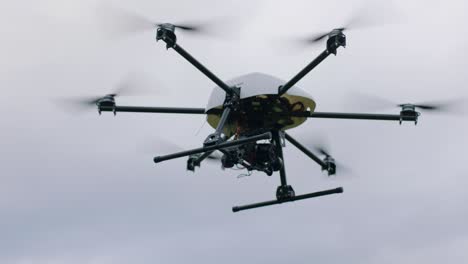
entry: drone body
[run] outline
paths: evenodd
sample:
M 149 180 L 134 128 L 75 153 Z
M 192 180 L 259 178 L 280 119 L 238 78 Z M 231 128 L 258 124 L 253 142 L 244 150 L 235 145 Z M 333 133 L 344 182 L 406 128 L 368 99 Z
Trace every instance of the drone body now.
M 252 73 L 238 77 L 226 82 L 230 86 L 240 88 L 239 102 L 241 111 L 236 115 L 230 118 L 223 132 L 229 137 L 237 133 L 249 133 L 259 129 L 268 130 L 275 129 L 286 130 L 300 125 L 305 122 L 307 118 L 303 117 L 293 117 L 285 115 L 290 112 L 314 111 L 316 105 L 314 99 L 307 93 L 303 90 L 294 86 L 286 93 L 280 96 L 278 94 L 278 88 L 285 82 L 275 77 L 266 74 L 258 73 Z M 215 87 L 210 95 L 206 110 L 208 123 L 215 129 L 219 123 L 226 95 L 219 87 Z

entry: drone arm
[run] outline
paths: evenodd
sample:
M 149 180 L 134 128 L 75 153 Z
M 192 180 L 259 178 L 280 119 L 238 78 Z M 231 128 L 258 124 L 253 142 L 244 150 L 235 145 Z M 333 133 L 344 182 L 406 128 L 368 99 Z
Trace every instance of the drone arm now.
M 324 60 L 331 54 L 332 54 L 327 48 L 326 50 L 322 52 L 319 56 L 310 63 L 296 75 L 290 80 L 285 84 L 279 87 L 279 94 L 280 96 L 284 94 L 306 75 Z
M 209 157 L 214 151 L 210 151 L 206 152 L 199 156 L 194 162 L 195 165 L 198 166 L 200 165 L 202 161 Z
M 195 154 L 189 155 L 189 157 L 187 161 L 187 170 L 192 171 L 194 172 L 196 167 L 200 167 L 201 162 L 210 156 L 213 152 L 214 151 L 210 151 L 200 154 Z
M 223 134 L 223 130 L 227 122 L 228 122 L 229 116 L 231 112 L 231 108 L 230 107 L 226 107 L 223 111 L 223 112 L 216 128 L 215 132 L 211 134 L 206 138 L 204 142 L 204 146 L 212 146 L 223 142 L 227 140 L 228 138 Z M 200 166 L 201 162 L 211 155 L 212 151 L 208 151 L 197 157 L 193 160 L 192 161 L 189 157 L 189 164 L 188 166 L 189 170 L 194 170 L 195 166 Z
M 273 200 L 269 201 L 252 204 L 240 206 L 236 206 L 232 208 L 233 213 L 234 212 L 238 212 L 244 210 L 252 209 L 262 207 L 274 205 L 288 202 L 292 202 L 300 200 L 306 199 L 335 194 L 343 193 L 343 188 L 339 187 L 339 188 L 332 189 L 323 191 L 306 194 L 302 195 L 298 195 L 290 198 Z
M 285 133 L 285 138 L 292 144 L 317 163 L 324 169 L 328 167 L 329 166 L 318 157 L 314 154 L 292 137 L 289 134 Z
M 205 108 L 187 108 L 165 107 L 150 107 L 128 106 L 99 106 L 99 110 L 103 112 L 123 112 L 146 113 L 159 113 L 182 114 L 205 114 Z
M 176 43 L 171 47 L 195 67 L 199 70 L 211 80 L 228 94 L 231 94 L 236 93 L 236 90 L 231 87 L 224 82 L 220 79 L 203 65 L 192 56 L 180 46 Z
M 337 54 L 337 48 L 346 46 L 346 37 L 341 31 L 337 31 L 336 33 L 329 35 L 327 42 L 326 50 L 321 53 L 317 58 L 310 63 L 294 77 L 284 85 L 279 87 L 278 93 L 280 96 L 284 94 L 300 80 L 307 74 L 324 60 L 331 54 Z
M 226 136 L 223 134 L 223 130 L 229 119 L 231 111 L 231 107 L 225 107 L 223 111 L 219 122 L 214 133 L 210 134 L 205 140 L 204 142 L 204 146 L 213 145 L 223 142 L 227 140 Z
M 157 163 L 164 161 L 169 160 L 200 153 L 213 151 L 235 146 L 243 145 L 244 144 L 259 141 L 257 140 L 271 139 L 273 135 L 269 132 L 262 134 L 258 135 L 247 138 L 226 142 L 215 145 L 194 149 L 177 153 L 164 156 L 158 156 L 154 158 L 154 162 Z
M 306 111 L 302 112 L 289 113 L 288 116 L 299 117 L 316 118 L 339 119 L 344 119 L 367 120 L 372 120 L 395 121 L 411 121 L 416 122 L 419 116 L 415 115 L 405 115 L 401 114 L 397 115 L 385 114 L 378 114 L 356 113 L 347 113 L 325 112 L 315 112 Z

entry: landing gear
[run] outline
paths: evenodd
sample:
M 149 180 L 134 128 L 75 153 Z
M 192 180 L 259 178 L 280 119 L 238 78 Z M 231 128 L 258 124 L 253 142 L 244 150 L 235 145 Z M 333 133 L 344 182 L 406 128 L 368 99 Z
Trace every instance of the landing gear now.
M 292 186 L 287 184 L 287 180 L 285 170 L 283 154 L 282 149 L 283 145 L 281 140 L 284 135 L 283 132 L 277 130 L 273 130 L 275 131 L 271 131 L 272 139 L 276 149 L 276 153 L 278 158 L 281 162 L 281 166 L 279 168 L 280 175 L 281 185 L 277 187 L 276 194 L 276 200 L 267 201 L 248 205 L 240 206 L 236 206 L 231 209 L 235 212 L 278 204 L 317 197 L 327 195 L 341 193 L 343 192 L 343 188 L 339 188 L 318 192 L 301 195 L 296 196 L 295 192 Z M 336 166 L 332 160 L 329 160 L 328 164 L 329 166 L 328 172 L 334 173 L 336 170 Z
M 263 202 L 248 205 L 240 206 L 236 206 L 232 208 L 232 211 L 235 212 L 262 207 L 278 204 L 289 202 L 292 202 L 300 200 L 318 197 L 328 195 L 334 194 L 343 193 L 343 188 L 339 187 L 339 188 L 327 190 L 325 191 L 316 192 L 307 194 L 295 196 L 291 198 L 286 198 L 282 200 L 274 200 Z
M 290 199 L 295 197 L 295 193 L 292 187 L 293 186 L 287 185 L 283 186 L 278 186 L 276 193 L 277 200 L 283 200 Z

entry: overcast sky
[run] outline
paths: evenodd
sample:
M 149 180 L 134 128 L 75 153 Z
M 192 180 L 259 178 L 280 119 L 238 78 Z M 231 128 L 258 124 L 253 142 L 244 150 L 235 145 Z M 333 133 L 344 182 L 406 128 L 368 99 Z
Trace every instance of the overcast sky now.
M 289 182 L 299 194 L 344 186 L 343 194 L 232 214 L 231 206 L 273 199 L 279 180 L 278 174 L 268 177 L 262 173 L 238 179 L 236 171 L 221 171 L 218 164 L 204 164 L 194 173 L 185 171 L 186 159 L 179 159 L 155 165 L 151 157 L 178 150 L 157 142 L 170 139 L 184 148 L 198 147 L 211 129 L 200 116 L 132 114 L 127 113 L 98 115 L 96 111 L 71 112 L 60 99 L 106 94 L 131 72 L 141 76 L 155 91 L 149 96 L 117 98 L 119 104 L 159 106 L 204 107 L 214 84 L 175 53 L 154 40 L 154 32 L 149 31 L 123 37 L 114 35 L 119 22 L 109 26 L 109 15 L 98 1 L 81 0 L 3 1 L 0 6 L 0 121 L 0 176 L 0 263 L 12 264 L 203 263 L 464 263 L 468 257 L 468 207 L 466 155 L 468 124 L 466 115 L 422 114 L 418 125 L 381 121 L 310 120 L 289 133 L 306 143 L 324 137 L 336 159 L 353 170 L 328 179 L 316 164 L 290 145 L 284 151 Z M 359 9 L 371 20 L 382 21 L 383 26 L 348 31 L 348 47 L 328 59 L 298 84 L 317 100 L 317 111 L 338 111 L 398 113 L 398 109 L 374 108 L 359 104 L 352 95 L 358 93 L 377 95 L 399 103 L 467 98 L 467 1 L 298 1 L 140 1 L 109 1 L 105 6 L 121 7 L 159 21 L 224 21 L 225 33 L 209 38 L 179 33 L 179 43 L 224 80 L 251 72 L 264 72 L 286 80 L 291 77 L 324 49 L 324 44 L 298 49 L 291 40 L 340 26 Z

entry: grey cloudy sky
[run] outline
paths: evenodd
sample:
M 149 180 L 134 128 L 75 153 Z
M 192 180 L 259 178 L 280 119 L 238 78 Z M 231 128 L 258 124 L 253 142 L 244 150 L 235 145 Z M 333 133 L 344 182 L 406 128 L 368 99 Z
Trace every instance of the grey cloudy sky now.
M 278 176 L 268 177 L 260 173 L 238 180 L 236 171 L 220 171 L 218 165 L 205 164 L 195 173 L 185 172 L 185 158 L 155 165 L 151 157 L 171 150 L 158 148 L 157 139 L 172 139 L 185 148 L 197 147 L 211 130 L 207 124 L 196 134 L 204 122 L 203 116 L 128 114 L 98 116 L 95 110 L 72 115 L 56 102 L 58 98 L 105 94 L 130 72 L 143 73 L 158 92 L 151 96 L 118 98 L 121 104 L 204 107 L 213 84 L 176 54 L 154 41 L 154 31 L 121 38 L 104 33 L 98 1 L 85 0 L 3 1 L 0 9 L 0 88 L 1 169 L 0 178 L 0 263 L 12 264 L 85 263 L 89 264 L 132 263 L 464 263 L 468 257 L 467 201 L 466 136 L 468 129 L 466 115 L 422 115 L 419 125 L 362 121 L 310 120 L 290 133 L 303 141 L 326 136 L 336 159 L 352 168 L 353 173 L 329 179 L 321 173 L 318 166 L 292 147 L 286 148 L 285 157 L 289 181 L 298 194 L 343 186 L 345 194 L 232 214 L 230 206 L 272 199 L 279 181 Z M 326 61 L 298 84 L 315 97 L 318 111 L 367 111 L 349 96 L 349 92 L 371 93 L 398 102 L 414 102 L 467 97 L 466 13 L 466 1 L 343 1 L 154 1 L 115 1 L 108 5 L 122 7 L 158 20 L 207 20 L 228 17 L 237 23 L 226 25 L 226 35 L 209 39 L 180 33 L 180 44 L 224 79 L 255 71 L 264 72 L 287 80 L 320 52 L 323 46 L 296 50 L 289 39 L 339 26 L 362 6 L 370 6 L 368 15 L 385 22 L 386 26 L 348 31 L 348 47 Z

